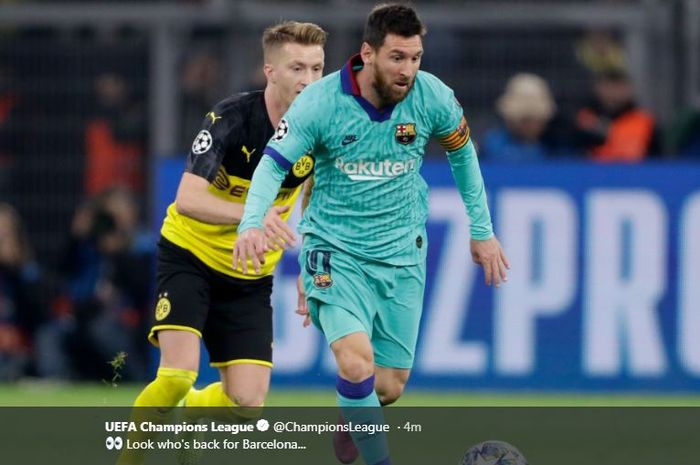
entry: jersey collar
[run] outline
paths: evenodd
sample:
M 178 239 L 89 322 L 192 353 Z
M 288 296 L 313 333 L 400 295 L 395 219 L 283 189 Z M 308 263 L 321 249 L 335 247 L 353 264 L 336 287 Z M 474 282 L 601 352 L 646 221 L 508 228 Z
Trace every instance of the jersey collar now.
M 342 89 L 345 94 L 352 95 L 365 111 L 373 122 L 382 122 L 388 120 L 391 116 L 395 105 L 391 105 L 379 110 L 361 95 L 359 86 L 356 80 L 356 72 L 363 68 L 364 64 L 359 53 L 350 58 L 341 70 L 341 83 Z

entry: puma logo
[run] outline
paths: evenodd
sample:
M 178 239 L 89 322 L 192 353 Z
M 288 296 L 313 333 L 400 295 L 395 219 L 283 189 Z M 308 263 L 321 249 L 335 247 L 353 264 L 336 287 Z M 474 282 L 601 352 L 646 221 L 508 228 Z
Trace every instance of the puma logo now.
M 244 145 L 243 144 L 242 149 L 243 152 L 246 156 L 246 160 L 249 164 L 250 163 L 250 159 L 252 155 L 256 150 L 255 148 L 251 151 L 249 151 L 247 147 Z
M 210 112 L 205 116 L 211 119 L 211 124 L 213 125 L 217 120 L 222 118 L 221 116 L 217 116 L 214 112 Z

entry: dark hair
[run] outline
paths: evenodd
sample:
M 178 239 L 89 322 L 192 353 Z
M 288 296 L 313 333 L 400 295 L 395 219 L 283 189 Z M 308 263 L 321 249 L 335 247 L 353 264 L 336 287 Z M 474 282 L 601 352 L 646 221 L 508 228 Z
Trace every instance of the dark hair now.
M 392 34 L 398 35 L 402 37 L 412 37 L 416 35 L 424 36 L 427 31 L 414 9 L 408 5 L 400 4 L 381 4 L 374 7 L 368 16 L 363 35 L 363 42 L 365 42 L 375 49 L 380 48 L 383 44 L 387 35 Z

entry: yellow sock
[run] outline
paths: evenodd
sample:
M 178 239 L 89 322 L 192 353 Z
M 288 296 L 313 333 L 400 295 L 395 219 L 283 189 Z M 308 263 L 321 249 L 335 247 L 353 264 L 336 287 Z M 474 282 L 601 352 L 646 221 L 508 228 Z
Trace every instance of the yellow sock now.
M 200 390 L 192 389 L 187 393 L 185 400 L 185 407 L 233 407 L 237 405 L 224 393 L 222 382 L 215 382 Z
M 197 411 L 199 417 L 205 416 L 206 417 L 229 422 L 244 422 L 259 416 L 262 409 L 262 405 L 258 407 L 241 407 L 231 399 L 225 392 L 223 388 L 222 382 L 215 382 L 200 390 L 192 389 L 189 391 L 185 399 L 185 407 L 207 408 L 207 411 Z
M 197 373 L 189 370 L 169 368 L 159 368 L 155 380 L 144 389 L 135 400 L 131 416 L 131 421 L 139 424 L 144 421 L 149 421 L 155 423 L 161 423 L 167 420 L 173 408 L 185 397 L 197 378 Z M 118 465 L 141 465 L 144 460 L 144 450 L 128 450 L 124 449 L 117 462 Z M 154 438 L 158 433 L 136 431 L 128 433 L 128 438 L 131 442 L 142 441 Z
M 156 379 L 147 386 L 140 394 L 134 402 L 134 407 L 174 407 L 185 397 L 197 378 L 197 373 L 192 371 L 172 368 L 159 368 L 157 374 Z

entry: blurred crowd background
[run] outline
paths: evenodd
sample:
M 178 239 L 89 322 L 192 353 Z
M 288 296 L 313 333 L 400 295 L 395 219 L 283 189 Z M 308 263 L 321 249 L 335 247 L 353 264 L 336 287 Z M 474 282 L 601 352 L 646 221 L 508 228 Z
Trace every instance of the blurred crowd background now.
M 334 71 L 359 49 L 363 21 L 373 2 L 341 0 L 283 2 L 221 0 L 138 2 L 102 1 L 75 2 L 0 0 L 0 381 L 32 376 L 62 379 L 108 379 L 112 372 L 107 362 L 121 349 L 130 353 L 124 379 L 146 379 L 148 350 L 145 340 L 151 305 L 152 267 L 159 219 L 152 216 L 153 172 L 159 160 L 186 153 L 202 119 L 216 101 L 231 93 L 264 87 L 259 40 L 264 27 L 283 18 L 316 22 L 331 32 L 326 51 L 326 72 Z M 483 163 L 663 163 L 700 162 L 700 2 L 693 0 L 613 0 L 491 1 L 415 1 L 428 27 L 423 67 L 450 84 L 465 109 Z M 435 160 L 444 156 L 436 146 L 427 153 Z

